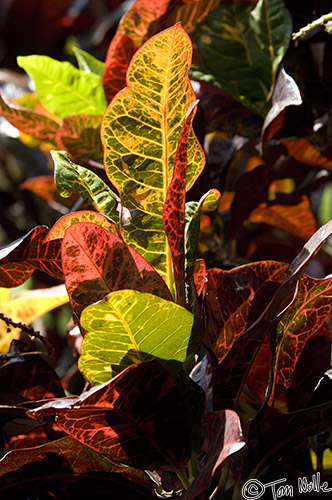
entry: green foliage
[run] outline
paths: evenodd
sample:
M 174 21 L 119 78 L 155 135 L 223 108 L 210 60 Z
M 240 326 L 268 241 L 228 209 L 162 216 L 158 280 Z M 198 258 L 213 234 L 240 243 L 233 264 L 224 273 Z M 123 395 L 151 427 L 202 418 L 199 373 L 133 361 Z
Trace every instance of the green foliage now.
M 310 446 L 321 463 L 325 445 L 319 444 L 319 432 L 328 432 L 332 424 L 330 377 L 321 378 L 330 366 L 332 293 L 331 260 L 320 259 L 319 250 L 328 246 L 332 230 L 329 206 L 332 162 L 322 146 L 323 136 L 296 137 L 303 107 L 299 85 L 285 70 L 291 35 L 292 16 L 281 0 L 261 0 L 247 3 L 194 0 L 182 2 L 138 0 L 120 23 L 104 64 L 77 47 L 74 51 L 79 68 L 44 56 L 19 57 L 18 62 L 33 79 L 37 94 L 17 104 L 0 94 L 0 113 L 38 143 L 42 151 L 52 148 L 54 191 L 46 180 L 34 179 L 28 183 L 48 201 L 68 203 L 68 213 L 57 220 L 51 229 L 41 224 L 0 251 L 0 286 L 10 288 L 22 284 L 37 270 L 65 283 L 77 331 L 75 343 L 79 371 L 89 385 L 79 395 L 65 393 L 56 372 L 36 351 L 36 339 L 48 345 L 42 334 L 1 314 L 0 323 L 3 346 L 14 326 L 22 331 L 20 339 L 12 342 L 10 352 L 0 354 L 0 384 L 3 444 L 7 453 L 0 461 L 0 493 L 7 496 L 9 485 L 13 496 L 35 496 L 34 484 L 45 494 L 57 495 L 56 479 L 67 480 L 65 487 L 69 499 L 78 482 L 89 476 L 105 495 L 137 499 L 169 498 L 238 500 L 249 477 L 268 482 L 275 480 L 274 465 L 278 464 L 278 477 L 312 476 Z M 200 82 L 198 104 L 189 76 L 193 53 L 196 68 L 190 75 Z M 310 203 L 318 189 L 324 188 L 317 215 Z M 312 265 L 320 265 L 321 279 L 304 274 Z M 326 224 L 317 231 L 318 217 Z M 195 41 L 194 50 L 186 29 Z M 9 298 L 6 289 L 0 297 Z

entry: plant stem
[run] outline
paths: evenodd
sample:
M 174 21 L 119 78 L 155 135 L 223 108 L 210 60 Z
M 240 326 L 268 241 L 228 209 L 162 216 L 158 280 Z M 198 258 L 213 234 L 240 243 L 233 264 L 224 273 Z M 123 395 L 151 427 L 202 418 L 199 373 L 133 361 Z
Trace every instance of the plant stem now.
M 332 11 L 328 14 L 322 15 L 321 17 L 315 20 L 299 30 L 298 32 L 292 34 L 292 39 L 295 40 L 302 37 L 307 33 L 313 29 L 326 23 L 331 20 L 332 20 Z
M 185 489 L 188 489 L 191 483 L 190 482 L 186 472 L 185 469 L 176 469 L 176 471 L 175 471 L 178 477 Z

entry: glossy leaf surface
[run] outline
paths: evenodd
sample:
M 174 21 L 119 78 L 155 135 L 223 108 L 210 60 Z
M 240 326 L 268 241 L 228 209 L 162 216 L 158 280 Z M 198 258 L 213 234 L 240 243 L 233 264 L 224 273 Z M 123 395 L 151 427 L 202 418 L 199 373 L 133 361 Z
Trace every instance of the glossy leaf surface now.
M 22 132 L 39 140 L 53 140 L 59 127 L 59 124 L 50 118 L 29 109 L 23 107 L 9 100 L 5 94 L 0 89 L 0 109 L 1 115 L 8 120 L 11 124 Z
M 193 315 L 185 309 L 174 303 L 153 295 L 132 290 L 123 290 L 109 294 L 101 301 L 85 308 L 81 316 L 81 323 L 86 333 L 84 337 L 79 364 L 80 370 L 92 385 L 103 383 L 133 363 L 148 361 L 154 358 L 160 359 L 167 366 L 171 369 L 175 362 L 183 363 L 185 361 L 193 324 Z
M 284 54 L 289 42 L 292 28 L 290 14 L 284 9 L 284 3 L 280 0 L 259 0 L 255 8 L 237 3 L 219 7 L 210 13 L 196 31 L 196 40 L 204 62 L 207 68 L 215 77 L 221 89 L 245 106 L 259 113 L 264 113 L 266 109 L 266 103 L 270 96 L 275 79 L 277 68 Z M 220 63 L 215 65 L 216 57 Z
M 57 221 L 51 229 L 50 229 L 45 241 L 49 241 L 55 239 L 61 239 L 64 237 L 66 229 L 73 224 L 80 222 L 89 222 L 97 225 L 104 228 L 109 231 L 117 235 L 117 230 L 115 224 L 103 215 L 97 212 L 85 210 L 84 211 L 72 212 L 63 216 L 59 219 Z
M 152 38 L 136 53 L 131 62 L 127 76 L 127 87 L 116 95 L 104 116 L 102 128 L 102 139 L 105 151 L 105 168 L 111 181 L 121 194 L 122 203 L 129 210 L 131 218 L 122 227 L 123 239 L 151 263 L 164 278 L 168 285 L 172 287 L 172 269 L 169 249 L 162 221 L 162 212 L 168 188 L 171 180 L 175 155 L 180 131 L 189 105 L 196 99 L 188 77 L 188 71 L 191 63 L 192 47 L 188 36 L 179 23 Z M 188 141 L 190 147 L 187 154 L 187 190 L 191 186 L 204 166 L 204 155 L 192 129 L 190 129 Z
M 61 196 L 66 197 L 70 196 L 70 193 L 74 192 L 78 194 L 84 199 L 88 199 L 97 211 L 109 217 L 113 222 L 118 223 L 119 217 L 118 213 L 116 209 L 119 198 L 98 176 L 91 171 L 72 162 L 66 152 L 62 151 L 52 151 L 51 153 L 55 165 L 54 174 L 55 184 Z
M 58 241 L 44 242 L 49 230 L 46 226 L 37 226 L 23 237 L 9 245 L 0 249 L 0 285 L 7 288 L 18 286 L 25 282 L 31 275 L 36 268 L 58 279 L 63 279 L 63 275 L 61 265 L 61 255 L 60 257 L 61 248 Z
M 188 461 L 191 450 L 189 417 L 180 391 L 174 379 L 164 367 L 156 361 L 151 361 L 129 367 L 111 381 L 94 388 L 80 397 L 47 404 L 28 413 L 37 418 L 57 413 L 57 424 L 67 433 L 85 445 L 113 460 L 143 470 L 148 469 L 153 470 L 160 467 L 173 468 L 183 467 Z
M 105 229 L 95 224 L 89 223 L 77 223 L 70 226 L 66 231 L 62 243 L 62 260 L 66 286 L 73 309 L 78 315 L 87 306 L 103 298 L 111 292 L 124 289 L 132 289 L 157 295 L 171 301 L 171 296 L 164 282 L 157 272 L 134 250 L 128 246 L 119 238 Z
M 103 157 L 102 146 L 100 136 L 101 116 L 90 115 L 86 114 L 80 114 L 69 116 L 64 118 L 62 124 L 57 133 L 55 138 L 58 149 L 67 151 L 73 161 L 80 162 L 82 159 L 87 158 L 95 161 L 101 163 L 103 162 Z
M 208 489 L 214 474 L 216 470 L 228 456 L 242 448 L 244 445 L 240 420 L 237 414 L 231 410 L 227 410 L 216 412 L 207 412 L 208 447 L 204 465 L 192 484 L 185 494 L 182 500 L 195 500 L 200 494 Z
M 35 55 L 29 56 L 18 56 L 17 61 L 18 65 L 26 71 L 33 80 L 35 85 L 37 95 L 44 106 L 56 115 L 62 118 L 71 115 L 82 113 L 97 115 L 103 114 L 106 108 L 106 103 L 100 76 L 93 73 L 87 73 L 74 67 L 73 65 L 65 61 L 60 62 L 47 56 Z

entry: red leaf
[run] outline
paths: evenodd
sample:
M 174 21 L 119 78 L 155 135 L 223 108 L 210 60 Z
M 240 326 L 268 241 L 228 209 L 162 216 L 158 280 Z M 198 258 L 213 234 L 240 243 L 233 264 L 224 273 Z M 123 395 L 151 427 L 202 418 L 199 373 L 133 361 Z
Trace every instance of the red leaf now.
M 0 286 L 8 288 L 19 286 L 27 280 L 36 268 L 58 279 L 63 279 L 63 275 L 61 267 L 61 259 L 60 255 L 61 249 L 60 243 L 56 240 L 44 243 L 44 240 L 48 233 L 49 229 L 45 226 L 37 226 L 24 236 L 7 246 L 0 249 Z
M 163 210 L 163 224 L 171 251 L 173 264 L 175 286 L 176 288 L 176 301 L 179 305 L 186 306 L 185 289 L 185 238 L 184 234 L 185 226 L 185 206 L 186 184 L 187 151 L 188 143 L 188 136 L 198 101 L 194 101 L 189 108 L 179 136 L 175 158 L 171 182 L 168 188 Z
M 287 111 L 290 106 L 299 106 L 302 102 L 301 94 L 297 85 L 291 76 L 287 74 L 282 67 L 277 77 L 272 98 L 272 107 L 266 117 L 264 122 L 262 134 L 263 134 L 263 143 L 264 143 L 272 139 L 281 131 L 287 115 Z
M 67 151 L 73 161 L 79 163 L 84 157 L 103 164 L 103 153 L 101 140 L 100 138 L 101 116 L 79 114 L 77 115 L 69 116 L 64 118 L 61 126 L 58 130 L 55 138 L 58 149 Z
M 60 125 L 48 117 L 40 114 L 11 102 L 0 89 L 0 114 L 10 122 L 14 126 L 26 134 L 43 141 L 50 141 L 54 140 L 55 135 Z
M 234 453 L 244 446 L 240 420 L 237 414 L 231 410 L 224 410 L 226 411 L 212 412 L 207 413 L 208 447 L 206 454 L 204 465 L 199 474 L 184 495 L 183 500 L 194 500 L 199 494 L 208 489 L 214 474 L 219 465 L 230 455 Z
M 294 205 L 262 204 L 252 211 L 249 218 L 250 222 L 258 222 L 267 224 L 285 231 L 300 239 L 306 240 L 312 236 L 317 229 L 316 220 L 311 210 L 309 199 L 303 195 L 301 203 Z
M 170 373 L 157 360 L 130 366 L 109 382 L 98 386 L 77 398 L 50 403 L 28 413 L 35 418 L 57 413 L 57 424 L 66 432 L 82 443 L 114 461 L 140 469 L 170 468 L 170 469 L 182 467 L 186 464 L 190 456 L 190 429 L 189 418 L 182 394 Z
M 286 277 L 287 264 L 271 261 L 265 261 L 241 266 L 229 271 L 214 269 L 207 271 L 207 282 L 205 290 L 205 301 L 207 313 L 207 334 L 204 341 L 215 354 L 219 361 L 223 359 L 236 341 L 254 322 L 265 308 L 271 299 L 273 294 Z
M 83 211 L 72 212 L 63 216 L 53 225 L 48 234 L 45 241 L 49 241 L 55 239 L 61 239 L 64 237 L 66 229 L 75 223 L 82 222 L 90 222 L 98 225 L 115 234 L 118 234 L 117 229 L 115 224 L 102 214 L 94 211 L 82 210 Z
M 332 159 L 324 155 L 317 150 L 308 140 L 304 138 L 300 138 L 295 140 L 284 138 L 279 141 L 286 147 L 288 152 L 295 160 L 299 162 L 311 166 L 309 167 L 326 169 L 332 172 Z
M 73 309 L 79 315 L 86 306 L 104 298 L 110 292 L 123 289 L 133 289 L 138 291 L 151 293 L 172 301 L 170 293 L 164 281 L 154 269 L 140 254 L 127 245 L 116 236 L 98 225 L 90 223 L 75 223 L 66 230 L 62 243 L 62 260 L 66 286 Z
M 203 290 L 206 280 L 206 265 L 204 259 L 199 259 L 195 261 L 194 280 L 198 298 L 200 296 Z
M 279 322 L 277 330 L 277 348 L 274 361 L 276 373 L 275 380 L 277 384 L 282 384 L 288 389 L 292 382 L 295 367 L 307 341 L 314 335 L 315 335 L 327 320 L 332 311 L 332 278 L 322 279 L 315 279 L 308 276 L 302 276 L 299 282 L 299 287 L 297 296 L 291 308 L 286 311 Z

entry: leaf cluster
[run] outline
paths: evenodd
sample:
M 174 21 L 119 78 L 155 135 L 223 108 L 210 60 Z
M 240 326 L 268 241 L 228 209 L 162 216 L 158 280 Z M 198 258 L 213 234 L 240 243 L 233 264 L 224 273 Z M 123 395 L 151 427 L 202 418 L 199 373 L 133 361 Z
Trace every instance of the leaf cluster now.
M 51 203 L 75 194 L 75 203 L 50 228 L 41 224 L 0 250 L 0 359 L 1 427 L 0 494 L 5 498 L 129 498 L 240 499 L 249 478 L 269 482 L 286 476 L 290 483 L 318 471 L 325 475 L 323 453 L 329 448 L 332 407 L 330 374 L 332 283 L 329 239 L 332 233 L 331 210 L 326 200 L 330 192 L 332 163 L 328 147 L 329 127 L 323 124 L 319 102 L 308 109 L 306 87 L 300 88 L 301 72 L 290 74 L 288 62 L 300 49 L 292 40 L 292 13 L 281 0 L 249 2 L 138 0 L 121 20 L 103 63 L 80 49 L 75 50 L 77 66 L 45 56 L 20 56 L 17 62 L 34 81 L 35 93 L 14 102 L 0 92 L 0 114 L 54 161 L 52 175 L 29 179 L 24 186 Z M 40 315 L 69 301 L 72 312 L 78 368 L 86 383 L 81 393 L 70 392 L 53 367 L 51 342 L 28 325 Z M 9 289 L 23 285 L 36 270 L 62 283 L 57 287 L 26 292 L 13 298 Z M 309 114 L 313 123 L 300 129 L 297 122 Z

